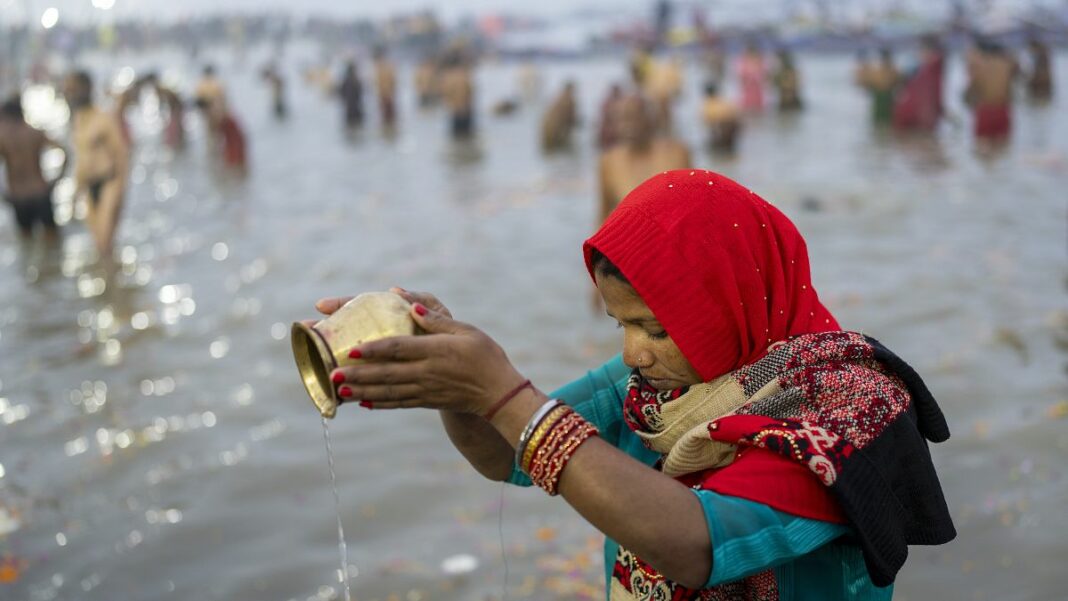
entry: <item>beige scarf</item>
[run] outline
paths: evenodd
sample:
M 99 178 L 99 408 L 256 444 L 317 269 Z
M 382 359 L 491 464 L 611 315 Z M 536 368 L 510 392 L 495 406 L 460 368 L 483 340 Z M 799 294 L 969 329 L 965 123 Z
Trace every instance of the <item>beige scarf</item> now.
M 682 395 L 675 399 L 660 403 L 649 403 L 642 407 L 644 421 L 649 425 L 651 432 L 635 431 L 647 447 L 663 455 L 661 471 L 672 477 L 729 465 L 734 459 L 737 446 L 709 438 L 709 426 L 712 421 L 734 413 L 745 405 L 774 395 L 780 391 L 779 380 L 774 378 L 748 398 L 741 383 L 730 373 L 707 383 L 693 385 Z M 620 547 L 616 559 L 617 564 L 625 566 L 630 575 L 630 592 L 614 575 L 610 580 L 609 601 L 670 600 L 676 586 L 624 548 Z M 750 593 L 753 587 L 768 584 L 774 591 L 774 576 L 759 574 L 749 583 L 736 583 L 729 586 L 748 587 Z M 724 590 L 714 591 L 696 591 L 700 599 L 725 598 L 711 595 L 730 593 Z M 771 578 L 770 584 L 759 580 Z
M 639 431 L 635 432 L 649 448 L 664 456 L 662 472 L 672 477 L 713 468 L 719 468 L 730 464 L 734 457 L 736 446 L 711 439 L 708 434 L 708 426 L 714 420 L 732 414 L 745 405 L 774 395 L 781 390 L 777 379 L 773 379 L 751 397 L 746 397 L 743 386 L 729 373 L 710 382 L 691 386 L 688 391 L 677 399 L 656 405 L 646 405 L 644 409 L 647 422 L 656 431 L 651 433 Z

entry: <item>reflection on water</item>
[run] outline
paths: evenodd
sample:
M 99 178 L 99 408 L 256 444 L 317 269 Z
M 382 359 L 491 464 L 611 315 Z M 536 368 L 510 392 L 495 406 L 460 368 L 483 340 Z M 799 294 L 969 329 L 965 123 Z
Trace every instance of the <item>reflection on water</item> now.
M 278 125 L 256 75 L 221 55 L 217 61 L 251 139 L 252 174 L 234 179 L 209 166 L 198 119 L 189 116 L 190 148 L 178 154 L 161 148 L 158 109 L 148 98 L 129 117 L 138 147 L 114 264 L 97 266 L 66 182 L 56 195 L 65 232 L 61 248 L 19 247 L 7 211 L 0 220 L 0 598 L 25 599 L 329 599 L 338 597 L 336 532 L 317 422 L 292 365 L 285 323 L 308 317 L 318 296 L 399 286 L 435 291 L 460 318 L 480 325 L 501 341 L 524 372 L 546 389 L 562 383 L 614 353 L 619 341 L 610 321 L 589 312 L 589 282 L 578 252 L 595 214 L 594 110 L 607 83 L 627 77 L 622 63 L 588 62 L 546 66 L 543 77 L 551 89 L 570 76 L 579 82 L 585 126 L 573 152 L 544 158 L 537 145 L 538 108 L 526 106 L 508 117 L 482 116 L 475 141 L 451 144 L 442 114 L 402 110 L 396 135 L 384 137 L 372 115 L 365 129 L 348 136 L 340 126 L 340 108 L 314 90 L 291 85 L 291 119 Z M 1064 382 L 1068 316 L 1065 305 L 1063 180 L 1068 169 L 1066 99 L 1043 109 L 1019 108 L 1013 144 L 1000 154 L 978 159 L 966 123 L 946 125 L 937 139 L 895 136 L 869 128 L 867 99 L 850 87 L 850 58 L 802 57 L 809 110 L 785 120 L 770 115 L 748 122 L 736 157 L 721 157 L 700 151 L 703 134 L 689 119 L 697 114 L 696 73 L 677 113 L 680 134 L 692 144 L 698 166 L 724 171 L 783 207 L 808 238 L 818 287 L 843 324 L 869 332 L 915 364 L 944 405 L 955 437 L 934 450 L 961 537 L 950 546 L 915 550 L 899 581 L 898 598 L 1012 599 L 1057 597 L 1064 553 L 1068 392 Z M 346 564 L 357 599 L 467 599 L 499 596 L 498 488 L 480 479 L 447 444 L 435 415 L 421 412 L 370 412 L 347 406 L 331 426 L 343 527 L 352 543 Z M 504 515 L 510 598 L 598 598 L 601 584 L 599 538 L 561 500 L 509 489 Z M 170 55 L 97 59 L 111 73 L 166 63 L 183 89 L 197 67 Z M 513 92 L 514 67 L 490 64 L 479 75 L 479 100 L 485 107 Z M 289 81 L 311 50 L 292 48 Z M 960 89 L 960 72 L 953 71 L 946 90 Z

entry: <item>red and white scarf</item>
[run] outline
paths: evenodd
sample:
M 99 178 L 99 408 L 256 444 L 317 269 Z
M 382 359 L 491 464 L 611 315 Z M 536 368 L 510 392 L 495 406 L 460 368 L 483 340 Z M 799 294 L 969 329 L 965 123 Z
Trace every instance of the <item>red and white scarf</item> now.
M 910 396 L 903 382 L 875 359 L 873 347 L 862 334 L 838 331 L 799 336 L 777 346 L 762 359 L 712 381 L 670 391 L 660 391 L 647 384 L 636 371 L 629 380 L 623 411 L 624 420 L 649 448 L 661 454 L 659 469 L 693 487 L 751 499 L 798 516 L 837 522 L 846 521 L 828 489 L 835 481 L 843 460 L 878 436 L 886 425 L 908 408 Z M 617 555 L 610 591 L 611 601 L 642 599 L 673 601 L 735 599 L 759 601 L 778 599 L 773 570 L 768 570 L 742 580 L 702 590 L 692 590 L 673 583 L 622 547 Z M 745 469 L 759 464 L 762 470 Z

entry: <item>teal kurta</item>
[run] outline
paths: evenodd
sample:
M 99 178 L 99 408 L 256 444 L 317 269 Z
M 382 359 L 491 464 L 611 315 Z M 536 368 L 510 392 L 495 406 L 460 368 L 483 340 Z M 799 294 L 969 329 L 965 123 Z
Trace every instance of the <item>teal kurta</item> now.
M 784 513 L 760 503 L 707 491 L 694 490 L 704 510 L 713 550 L 713 567 L 707 585 L 711 586 L 734 581 L 774 567 L 781 601 L 885 600 L 892 598 L 893 586 L 877 589 L 870 580 L 860 548 L 848 542 L 851 530 L 848 526 L 799 517 Z M 645 447 L 639 438 L 626 425 L 621 414 L 629 370 L 618 355 L 607 363 L 549 395 L 564 400 L 598 428 L 603 439 L 639 461 L 652 466 L 660 456 Z M 611 580 L 618 544 L 607 537 L 604 548 L 606 584 Z M 515 466 L 509 482 L 530 487 L 530 480 Z

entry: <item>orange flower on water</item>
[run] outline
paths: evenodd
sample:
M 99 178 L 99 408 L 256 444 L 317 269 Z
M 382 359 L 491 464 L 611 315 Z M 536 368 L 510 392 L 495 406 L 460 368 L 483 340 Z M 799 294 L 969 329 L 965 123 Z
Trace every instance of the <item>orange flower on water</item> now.
M 546 542 L 552 540 L 556 538 L 556 529 L 549 527 L 542 527 L 537 529 L 535 535 L 538 540 Z
M 20 575 L 21 570 L 24 566 L 24 562 L 9 556 L 5 556 L 0 559 L 0 584 L 10 584 L 16 582 Z

